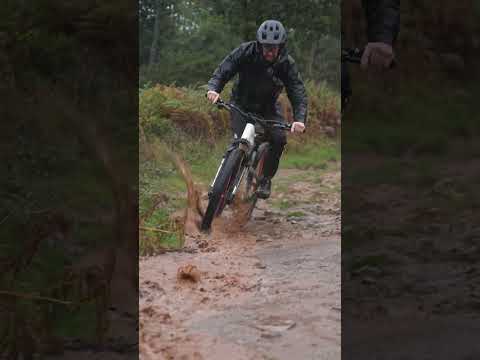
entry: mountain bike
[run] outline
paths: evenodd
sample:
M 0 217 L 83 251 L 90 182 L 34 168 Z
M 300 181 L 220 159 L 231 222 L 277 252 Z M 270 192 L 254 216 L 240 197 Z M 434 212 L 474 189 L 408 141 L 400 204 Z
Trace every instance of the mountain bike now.
M 256 191 L 263 179 L 263 171 L 267 154 L 270 146 L 269 141 L 269 131 L 273 128 L 278 128 L 286 131 L 291 129 L 291 125 L 276 120 L 267 120 L 245 111 L 233 104 L 219 100 L 215 103 L 218 107 L 239 113 L 246 121 L 246 125 L 241 137 L 234 140 L 225 153 L 210 187 L 208 195 L 209 200 L 207 208 L 203 217 L 201 227 L 202 231 L 208 231 L 214 218 L 220 216 L 226 206 L 232 203 L 241 185 L 244 184 L 244 202 L 248 203 L 246 217 L 249 220 L 258 199 Z

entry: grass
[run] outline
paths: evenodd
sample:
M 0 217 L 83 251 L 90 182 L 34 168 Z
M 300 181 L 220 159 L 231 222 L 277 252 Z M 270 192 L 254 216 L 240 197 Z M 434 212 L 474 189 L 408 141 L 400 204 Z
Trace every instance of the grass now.
M 281 160 L 280 165 L 281 168 L 290 168 L 306 170 L 308 169 L 319 170 L 325 170 L 333 163 L 338 163 L 341 159 L 341 150 L 340 145 L 338 142 L 331 140 L 323 139 L 310 142 L 304 145 L 296 145 L 289 148 L 288 146 Z
M 275 193 L 284 193 L 288 192 L 289 186 L 289 182 L 288 182 L 284 180 L 274 181 L 276 180 L 275 178 L 272 182 L 272 191 Z
M 186 206 L 186 185 L 180 173 L 165 151 L 165 146 L 180 155 L 190 169 L 195 184 L 201 184 L 206 189 L 213 178 L 230 139 L 228 120 L 228 114 L 213 107 L 204 100 L 204 89 L 182 88 L 159 86 L 140 91 L 140 123 L 145 131 L 147 142 L 141 146 L 141 153 L 154 155 L 140 158 L 140 189 L 139 204 L 141 217 L 151 206 L 155 194 L 168 194 L 168 201 L 153 213 L 151 217 L 144 222 L 145 227 L 160 228 L 171 233 L 156 233 L 145 230 L 141 231 L 140 254 L 152 254 L 164 247 L 180 247 L 182 240 L 169 218 L 172 213 Z M 285 152 L 280 165 L 281 168 L 294 168 L 316 172 L 327 169 L 334 163 L 338 164 L 340 157 L 340 147 L 337 142 L 325 139 L 317 140 L 311 136 L 300 141 L 293 139 Z M 338 111 L 339 100 L 338 95 L 324 84 L 316 85 L 309 82 L 307 90 L 312 98 L 312 111 L 325 117 Z M 278 205 L 283 209 L 289 208 L 292 204 L 285 202 Z M 208 127 L 210 133 L 205 137 L 205 131 Z M 202 129 L 195 133 L 195 127 Z
M 340 183 L 338 184 L 337 184 L 332 187 L 321 187 L 321 189 L 328 193 L 337 193 L 341 192 L 341 183 Z
M 102 213 L 102 209 L 111 207 L 111 190 L 100 182 L 95 169 L 87 167 L 87 162 L 77 161 L 73 170 L 67 167 L 64 173 L 53 178 L 46 178 L 30 176 L 25 184 L 19 179 L 17 184 L 22 190 L 19 194 L 23 193 L 23 188 L 30 190 L 30 194 L 25 200 L 20 198 L 9 206 L 10 213 L 0 230 L 0 236 L 3 240 L 0 245 L 3 255 L 13 261 L 20 251 L 24 251 L 29 239 L 28 228 L 46 223 L 41 213 L 34 215 L 37 210 L 59 209 L 66 216 L 75 220 L 77 215 L 89 217 L 94 217 L 96 212 Z M 82 251 L 82 255 L 98 245 L 104 244 L 112 240 L 112 230 L 108 225 L 90 224 L 74 223 L 68 243 L 52 245 L 47 241 L 41 241 L 36 249 L 31 263 L 16 275 L 15 284 L 9 284 L 9 277 L 2 278 L 3 290 L 11 290 L 16 292 L 57 298 L 57 295 L 51 293 L 51 289 L 64 281 L 66 266 L 77 262 L 78 256 L 72 258 L 65 250 L 74 245 Z M 69 309 L 63 305 L 52 305 L 48 316 L 52 317 L 52 334 L 64 338 L 74 337 L 94 341 L 96 321 L 96 308 L 85 303 L 74 309 Z M 41 308 L 30 300 L 18 300 L 18 310 L 36 327 L 45 307 Z M 70 292 L 65 295 L 67 299 L 78 300 L 85 295 Z M 14 247 L 8 248 L 8 243 L 14 243 Z
M 280 200 L 275 200 L 272 204 L 272 206 L 277 208 L 281 210 L 286 210 L 296 206 L 296 202 L 291 200 L 285 199 L 278 199 Z
M 356 73 L 354 77 L 354 96 L 351 107 L 344 116 L 345 120 L 342 130 L 344 150 L 347 155 L 362 151 L 368 151 L 386 156 L 398 157 L 410 153 L 416 156 L 423 155 L 441 156 L 449 152 L 452 138 L 458 138 L 467 141 L 480 133 L 480 128 L 472 115 L 476 112 L 476 99 L 474 94 L 478 93 L 478 85 L 474 82 L 465 82 L 461 84 L 438 77 L 428 82 L 404 79 L 397 81 L 390 95 L 381 94 L 382 89 L 372 87 L 362 74 Z
M 365 245 L 379 240 L 386 241 L 391 237 L 396 242 L 423 231 L 425 222 L 449 223 L 452 219 L 461 219 L 469 214 L 478 199 L 472 196 L 475 191 L 471 185 L 469 189 L 467 183 L 476 184 L 467 165 L 460 173 L 455 173 L 455 165 L 466 163 L 476 155 L 475 148 L 476 138 L 480 133 L 478 122 L 474 120 L 477 104 L 478 83 L 471 81 L 460 84 L 446 79 L 434 79 L 429 83 L 404 79 L 395 84 L 391 94 L 383 97 L 374 91 L 374 86 L 356 76 L 353 80 L 354 96 L 351 109 L 344 115 L 342 133 L 342 145 L 343 177 L 344 185 L 355 186 L 343 193 L 343 202 L 342 251 L 359 253 Z M 366 228 L 381 210 L 373 206 L 356 210 L 357 193 L 374 193 L 383 184 L 392 186 L 379 190 L 393 193 L 398 190 L 397 200 L 403 193 L 410 204 L 415 204 L 416 208 L 409 209 L 405 204 L 406 219 L 387 218 L 384 222 L 378 221 L 375 229 Z M 366 265 L 380 266 L 386 262 L 382 257 L 362 258 L 351 265 L 356 269 Z M 432 213 L 421 214 L 423 209 L 439 209 L 434 220 Z M 448 185 L 438 186 L 445 180 L 453 179 Z M 388 202 L 378 199 L 379 205 L 388 206 Z M 412 198 L 413 194 L 418 194 L 418 198 Z
M 186 187 L 184 180 L 174 165 L 163 156 L 158 156 L 162 163 L 157 162 L 143 163 L 141 170 L 140 215 L 150 206 L 152 194 L 165 193 L 169 195 L 168 205 L 164 208 L 155 211 L 151 217 L 145 221 L 145 226 L 172 231 L 172 234 L 153 234 L 153 232 L 143 231 L 140 242 L 140 251 L 141 255 L 154 254 L 162 248 L 173 248 L 181 246 L 182 241 L 181 237 L 174 229 L 169 221 L 170 214 L 187 206 L 185 197 Z M 306 170 L 311 177 L 317 179 L 319 171 L 323 171 L 334 165 L 338 165 L 340 158 L 340 146 L 334 141 L 323 139 L 301 146 L 293 146 L 286 151 L 280 163 L 280 168 L 290 168 Z M 192 142 L 184 144 L 178 148 L 179 153 L 189 166 L 191 170 L 194 182 L 208 186 L 214 176 L 221 158 L 228 143 L 228 138 L 221 138 L 215 147 L 201 142 Z M 294 202 L 285 199 L 272 205 L 284 211 L 296 205 Z M 279 192 L 288 190 L 288 184 L 274 183 L 274 191 Z M 305 174 L 300 174 L 297 180 L 305 180 Z
M 169 157 L 163 151 L 161 147 L 153 147 L 156 154 L 155 159 L 141 163 L 140 176 L 140 200 L 139 205 L 140 216 L 152 205 L 151 200 L 155 194 L 163 193 L 168 195 L 168 201 L 163 208 L 157 209 L 144 223 L 145 227 L 167 231 L 172 233 L 158 233 L 154 231 L 142 230 L 140 238 L 140 255 L 152 255 L 165 248 L 177 248 L 181 246 L 183 240 L 181 234 L 170 219 L 171 214 L 186 207 L 186 197 L 187 187 L 181 174 Z M 172 145 L 172 149 L 179 154 L 191 171 L 194 183 L 206 186 L 213 178 L 227 145 L 227 138 L 220 138 L 216 145 L 212 146 L 202 141 L 194 141 L 185 137 L 182 142 Z
M 168 234 L 158 234 L 155 232 L 144 231 L 144 233 L 140 236 L 139 243 L 140 255 L 143 256 L 150 255 L 154 255 L 159 253 L 161 249 L 173 249 L 181 247 L 182 243 L 181 235 L 175 232 Z
M 287 214 L 287 217 L 292 218 L 292 217 L 297 218 L 305 217 L 307 215 L 302 211 L 292 211 Z
M 142 255 L 154 254 L 156 247 L 174 248 L 180 246 L 182 240 L 176 225 L 170 220 L 170 210 L 162 208 L 154 212 L 151 217 L 145 220 L 144 225 L 141 229 L 143 233 L 140 241 L 142 245 L 140 247 Z M 159 230 L 161 231 L 155 231 L 151 229 Z
M 456 82 L 433 74 L 430 82 L 404 79 L 395 83 L 390 95 L 380 94 L 382 90 L 373 86 L 365 79 L 363 74 L 357 72 L 353 78 L 354 94 L 351 107 L 344 116 L 344 125 L 342 129 L 343 141 L 343 159 L 346 171 L 345 180 L 354 184 L 374 185 L 383 184 L 391 184 L 424 188 L 432 187 L 439 179 L 438 169 L 447 161 L 475 156 L 474 149 L 475 138 L 480 134 L 480 126 L 472 114 L 476 114 L 477 102 L 475 95 L 478 91 L 480 85 L 473 81 Z M 369 157 L 379 163 L 376 167 L 369 166 Z M 357 162 L 359 153 L 367 158 Z M 355 165 L 360 163 L 365 164 L 364 168 Z M 457 149 L 464 148 L 464 154 Z

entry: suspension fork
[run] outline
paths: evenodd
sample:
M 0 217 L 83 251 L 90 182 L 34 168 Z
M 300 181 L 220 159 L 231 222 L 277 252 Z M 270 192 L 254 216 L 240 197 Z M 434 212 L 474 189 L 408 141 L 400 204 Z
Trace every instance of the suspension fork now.
M 246 158 L 248 155 L 248 147 L 247 145 L 240 142 L 237 146 L 232 146 L 227 150 L 222 159 L 217 169 L 215 176 L 210 185 L 208 195 L 211 195 L 211 192 L 218 177 L 223 167 L 223 165 L 227 159 L 231 152 L 237 148 L 241 149 L 245 154 Z M 240 184 L 245 172 L 245 166 L 238 181 L 239 182 L 236 182 L 235 186 L 231 193 L 230 198 L 232 199 L 236 192 L 239 184 Z
M 239 186 L 241 183 L 243 178 L 247 172 L 248 170 L 248 166 L 244 166 L 242 170 L 242 172 L 240 176 L 239 177 L 238 182 L 237 180 L 231 194 L 231 198 L 232 200 L 237 191 Z
M 242 168 L 240 175 L 237 176 L 237 179 L 235 179 L 235 184 L 231 192 L 228 197 L 229 202 L 233 201 L 233 200 L 244 177 L 247 172 L 248 172 L 249 168 L 250 159 L 251 159 L 249 152 L 249 147 L 244 143 L 240 143 L 238 148 L 244 152 L 244 157 L 242 165 L 241 164 Z
M 210 195 L 213 188 L 216 180 L 222 168 L 227 156 L 228 156 L 228 153 L 224 155 L 220 164 L 218 168 L 215 176 L 213 180 L 210 185 L 209 193 L 208 194 Z
M 217 170 L 215 176 L 210 185 L 210 189 L 209 194 L 210 195 L 212 189 L 213 189 L 215 182 L 217 179 L 223 166 L 223 165 L 230 154 L 230 153 L 238 147 L 238 142 L 236 145 L 235 141 L 231 144 L 230 144 L 222 158 Z

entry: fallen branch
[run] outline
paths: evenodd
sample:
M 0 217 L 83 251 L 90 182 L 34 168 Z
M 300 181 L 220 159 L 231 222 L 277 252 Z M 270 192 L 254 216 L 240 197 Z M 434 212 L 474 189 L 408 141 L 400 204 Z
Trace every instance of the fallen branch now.
M 149 231 L 165 233 L 173 234 L 177 232 L 175 231 L 171 231 L 148 227 L 140 226 L 139 228 L 142 230 Z
M 69 301 L 65 301 L 48 297 L 41 296 L 30 294 L 19 293 L 8 291 L 0 291 L 0 295 L 12 296 L 14 297 L 27 299 L 38 300 L 63 304 L 65 305 L 69 305 L 74 304 L 73 302 Z

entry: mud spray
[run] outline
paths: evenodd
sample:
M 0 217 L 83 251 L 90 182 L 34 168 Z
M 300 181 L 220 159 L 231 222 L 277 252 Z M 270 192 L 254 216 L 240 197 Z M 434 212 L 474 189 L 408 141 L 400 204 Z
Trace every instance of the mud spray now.
M 171 219 L 181 226 L 183 223 L 182 242 L 184 248 L 197 248 L 203 251 L 212 250 L 223 259 L 234 251 L 226 244 L 233 239 L 230 243 L 239 243 L 238 235 L 248 220 L 248 207 L 244 202 L 244 192 L 240 189 L 233 204 L 223 212 L 221 217 L 215 219 L 212 224 L 212 231 L 208 235 L 201 232 L 200 227 L 203 215 L 208 203 L 207 188 L 194 182 L 191 170 L 186 161 L 165 146 L 159 144 L 160 148 L 155 148 L 166 155 L 181 175 L 186 185 L 187 207 L 171 215 Z M 179 359 L 208 360 L 196 350 L 196 344 L 200 342 L 197 338 L 193 339 L 182 333 L 180 324 L 177 319 L 178 314 L 170 316 L 168 311 L 163 308 L 164 304 L 160 306 L 151 304 L 140 310 L 139 335 L 140 359 L 144 360 L 165 359 Z M 236 276 L 226 275 L 231 268 L 232 264 L 228 262 L 217 261 L 218 266 L 226 266 L 221 270 L 214 268 L 216 273 L 212 276 L 213 270 L 204 271 L 205 264 L 201 266 L 194 265 L 202 255 L 185 253 L 181 255 L 183 260 L 170 260 L 170 266 L 163 263 L 164 269 L 171 267 L 176 269 L 176 276 L 167 284 L 158 285 L 152 289 L 147 288 L 144 292 L 161 290 L 170 286 L 170 290 L 166 290 L 171 295 L 182 294 L 182 289 L 195 289 L 200 282 L 204 292 L 193 292 L 202 295 L 199 304 L 217 299 L 215 290 L 217 286 L 222 292 L 217 294 L 219 299 L 225 299 L 223 291 L 228 288 L 228 292 L 235 298 L 232 294 L 243 291 Z M 176 335 L 174 345 L 165 340 L 170 336 L 167 331 L 173 331 Z M 254 245 L 248 238 L 243 238 L 243 244 Z M 158 279 L 160 275 L 156 272 L 153 278 Z M 215 286 L 208 288 L 212 280 Z M 253 285 L 249 284 L 244 287 L 249 288 Z M 153 332 L 151 324 L 155 324 Z M 182 344 L 179 348 L 178 343 Z
M 187 208 L 181 211 L 182 216 L 181 221 L 183 225 L 184 246 L 188 237 L 207 237 L 200 230 L 202 218 L 208 203 L 208 198 L 207 191 L 194 183 L 192 174 L 189 166 L 179 155 L 165 148 L 166 152 L 174 165 L 182 176 L 187 188 Z M 232 211 L 223 211 L 221 218 L 215 218 L 212 224 L 212 233 L 209 235 L 214 237 L 240 232 L 249 219 L 249 207 L 245 201 L 245 193 L 241 186 L 230 209 Z

